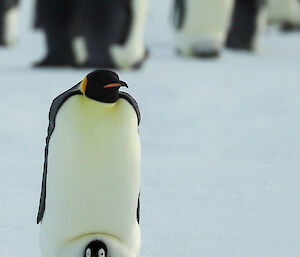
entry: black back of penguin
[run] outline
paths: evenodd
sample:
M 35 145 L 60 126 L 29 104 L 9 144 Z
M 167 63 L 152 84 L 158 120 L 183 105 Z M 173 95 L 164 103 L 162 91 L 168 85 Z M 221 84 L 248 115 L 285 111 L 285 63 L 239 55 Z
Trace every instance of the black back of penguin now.
M 75 19 L 76 24 L 75 29 L 79 27 L 80 29 L 80 34 L 85 38 L 88 54 L 88 63 L 91 65 L 102 65 L 102 67 L 114 67 L 114 64 L 109 52 L 109 48 L 114 44 L 123 45 L 126 41 L 128 37 L 132 24 L 133 13 L 131 4 L 132 0 L 93 0 L 89 1 L 81 0 L 77 0 Z
M 234 10 L 231 25 L 228 35 L 226 45 L 227 47 L 237 49 L 253 50 L 253 42 L 256 32 L 257 28 L 257 22 L 258 16 L 262 8 L 264 8 L 266 4 L 266 0 L 235 0 Z
M 73 23 L 73 19 L 75 16 L 75 12 L 76 0 L 37 0 L 35 8 L 35 19 L 34 24 L 35 28 L 48 29 L 52 29 L 52 26 L 59 25 L 63 27 L 67 26 L 69 27 Z

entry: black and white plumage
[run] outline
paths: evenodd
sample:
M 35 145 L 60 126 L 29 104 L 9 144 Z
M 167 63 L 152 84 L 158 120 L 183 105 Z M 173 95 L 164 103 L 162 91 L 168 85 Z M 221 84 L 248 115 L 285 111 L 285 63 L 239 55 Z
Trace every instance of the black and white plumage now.
M 123 0 L 101 1 L 94 0 L 87 2 L 83 0 L 78 0 L 76 16 L 77 27 L 81 28 L 79 37 L 75 39 L 74 44 L 76 49 L 76 41 L 81 39 L 83 47 L 86 53 L 86 57 L 81 59 L 77 58 L 80 66 L 93 66 L 115 68 L 139 68 L 147 56 L 147 52 L 143 38 L 148 6 L 148 0 Z M 75 52 L 80 52 L 80 46 Z
M 0 2 L 0 45 L 7 46 L 15 44 L 17 40 L 18 26 L 18 10 L 19 0 L 3 0 L 1 1 Z
M 127 93 L 119 92 L 119 88 L 126 85 L 115 73 L 104 70 L 98 70 L 90 74 L 81 82 L 55 99 L 50 109 L 48 135 L 46 141 L 44 169 L 40 204 L 37 222 L 41 224 L 40 239 L 42 257 L 61 257 L 66 256 L 83 257 L 88 244 L 94 241 L 99 241 L 104 244 L 111 256 L 130 257 L 138 256 L 140 245 L 139 210 L 140 175 L 140 144 L 138 130 L 140 115 L 138 107 L 134 99 Z
M 175 42 L 178 53 L 187 56 L 210 57 L 214 57 L 218 56 L 224 44 L 230 21 L 233 5 L 233 0 L 174 0 L 173 23 L 175 31 Z
M 48 49 L 48 59 L 45 63 L 50 62 L 58 56 L 63 60 L 54 62 L 82 67 L 121 68 L 123 69 L 140 67 L 147 56 L 147 53 L 143 38 L 146 19 L 147 5 L 147 0 L 113 0 L 109 1 L 99 0 L 93 0 L 89 1 L 81 0 L 70 1 L 46 0 L 38 0 L 37 7 L 36 26 L 44 29 L 46 34 Z M 60 13 L 54 16 L 53 13 Z
M 267 25 L 267 4 L 266 0 L 235 0 L 234 10 L 231 25 L 227 38 L 226 46 L 230 48 L 236 49 L 249 50 L 256 50 L 259 48 L 261 39 Z

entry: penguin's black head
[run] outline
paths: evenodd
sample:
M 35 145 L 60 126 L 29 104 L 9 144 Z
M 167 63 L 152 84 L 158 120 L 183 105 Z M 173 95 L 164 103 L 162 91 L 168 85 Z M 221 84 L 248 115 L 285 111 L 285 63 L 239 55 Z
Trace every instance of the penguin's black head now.
M 122 86 L 128 87 L 126 83 L 120 80 L 117 74 L 111 71 L 107 70 L 97 70 L 87 75 L 81 83 L 81 92 L 86 96 L 94 100 L 106 103 L 114 103 L 118 100 L 119 96 L 118 90 Z
M 107 257 L 108 255 L 107 248 L 105 244 L 101 241 L 99 240 L 95 240 L 88 244 L 85 250 L 84 255 L 83 257 Z

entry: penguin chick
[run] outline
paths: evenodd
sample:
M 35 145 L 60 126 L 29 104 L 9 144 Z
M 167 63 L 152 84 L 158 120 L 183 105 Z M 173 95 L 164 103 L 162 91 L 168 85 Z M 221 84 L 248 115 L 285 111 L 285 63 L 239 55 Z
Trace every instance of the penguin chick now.
M 85 250 L 83 257 L 104 257 L 108 256 L 106 245 L 101 241 L 97 240 L 95 240 L 88 244 Z

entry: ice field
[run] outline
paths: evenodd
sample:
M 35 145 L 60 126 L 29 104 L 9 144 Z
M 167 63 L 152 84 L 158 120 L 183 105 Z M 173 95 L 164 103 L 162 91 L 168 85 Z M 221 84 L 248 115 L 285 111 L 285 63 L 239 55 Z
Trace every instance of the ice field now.
M 142 179 L 141 202 L 142 257 L 300 257 L 300 55 L 300 33 L 283 34 L 275 29 L 269 30 L 264 39 L 261 51 L 255 54 L 240 52 L 224 51 L 222 58 L 215 60 L 186 59 L 175 55 L 171 27 L 168 21 L 171 1 L 152 0 L 150 4 L 149 17 L 146 34 L 146 39 L 151 55 L 141 71 L 118 71 L 120 78 L 128 83 L 129 91 L 139 103 L 142 115 L 140 130 L 142 145 Z M 0 50 L 1 101 L 0 109 L 0 257 L 39 257 L 38 227 L 35 223 L 39 202 L 48 114 L 52 99 L 81 80 L 91 70 L 77 69 L 32 69 L 30 65 L 41 58 L 44 52 L 42 33 L 32 31 L 30 9 L 32 1 L 26 0 L 22 2 L 21 39 L 18 47 Z

